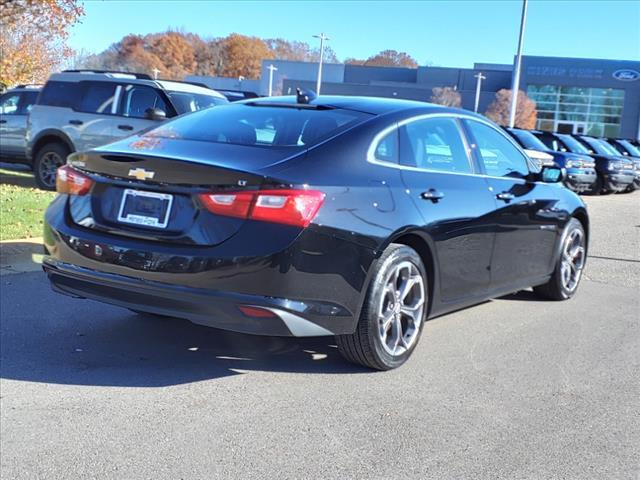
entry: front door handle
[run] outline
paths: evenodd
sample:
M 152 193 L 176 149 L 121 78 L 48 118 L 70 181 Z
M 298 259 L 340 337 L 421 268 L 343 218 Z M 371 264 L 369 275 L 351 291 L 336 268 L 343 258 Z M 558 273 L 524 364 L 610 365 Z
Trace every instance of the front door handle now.
M 438 201 L 443 199 L 445 195 L 441 192 L 434 189 L 429 189 L 431 190 L 426 191 L 421 194 L 421 198 L 423 199 L 432 201 L 433 203 L 437 203 Z
M 6 124 L 7 122 L 7 120 L 0 120 L 0 124 Z
M 123 130 L 130 131 L 134 129 L 134 127 L 130 125 L 118 125 L 117 128 L 121 130 Z
M 515 195 L 511 193 L 507 192 L 502 192 L 496 195 L 497 200 L 498 199 L 504 201 L 508 203 L 515 199 Z
M 82 125 L 83 123 L 83 121 L 79 120 L 70 120 L 68 123 L 72 125 Z

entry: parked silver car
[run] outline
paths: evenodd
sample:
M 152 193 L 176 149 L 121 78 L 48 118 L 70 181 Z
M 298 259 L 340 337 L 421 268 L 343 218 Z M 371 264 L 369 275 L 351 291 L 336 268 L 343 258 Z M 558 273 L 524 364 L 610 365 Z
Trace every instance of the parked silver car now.
M 19 85 L 0 95 L 0 159 L 5 162 L 26 163 L 26 147 L 25 136 L 28 116 L 31 109 L 36 102 L 39 93 L 42 87 L 41 85 Z
M 224 96 L 211 89 L 189 83 L 151 79 L 149 75 L 117 72 L 68 70 L 51 76 L 45 85 L 40 96 L 29 117 L 26 136 L 27 146 L 27 157 L 31 159 L 37 184 L 42 188 L 54 189 L 57 168 L 66 162 L 66 157 L 71 153 L 98 147 L 152 126 L 168 118 L 228 102 Z

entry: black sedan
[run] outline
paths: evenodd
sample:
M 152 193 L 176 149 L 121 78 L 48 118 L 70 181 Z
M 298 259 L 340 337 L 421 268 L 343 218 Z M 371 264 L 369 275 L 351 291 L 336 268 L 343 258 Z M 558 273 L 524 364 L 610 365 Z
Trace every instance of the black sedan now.
M 168 122 L 155 129 L 88 152 L 73 154 L 58 175 L 58 196 L 46 211 L 45 242 L 48 252 L 43 265 L 55 290 L 72 296 L 94 299 L 139 311 L 185 318 L 199 324 L 246 333 L 281 336 L 336 336 L 337 347 L 348 360 L 376 369 L 391 369 L 405 362 L 416 346 L 426 319 L 532 286 L 539 295 L 561 301 L 575 294 L 586 259 L 589 225 L 587 212 L 580 198 L 562 186 L 562 170 L 553 165 L 536 171 L 520 147 L 495 124 L 468 112 L 416 102 L 352 97 L 310 97 L 302 95 L 241 102 L 195 113 Z

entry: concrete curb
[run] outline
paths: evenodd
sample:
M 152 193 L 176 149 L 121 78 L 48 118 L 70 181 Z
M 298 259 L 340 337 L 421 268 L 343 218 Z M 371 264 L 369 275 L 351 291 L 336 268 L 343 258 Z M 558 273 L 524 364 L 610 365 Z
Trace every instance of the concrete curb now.
M 43 256 L 43 240 L 40 236 L 35 238 L 8 240 L 0 241 L 0 276 L 37 271 L 41 271 L 41 264 Z

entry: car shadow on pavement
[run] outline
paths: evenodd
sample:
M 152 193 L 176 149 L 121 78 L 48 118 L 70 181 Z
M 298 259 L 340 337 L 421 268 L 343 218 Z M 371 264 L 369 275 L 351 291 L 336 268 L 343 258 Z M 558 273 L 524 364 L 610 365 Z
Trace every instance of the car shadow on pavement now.
M 536 295 L 533 291 L 529 290 L 522 290 L 515 293 L 510 294 L 497 298 L 500 300 L 504 300 L 527 301 L 535 301 L 539 302 L 542 301 L 540 297 Z
M 184 320 L 137 314 L 107 306 L 107 312 L 98 318 L 67 318 L 67 322 L 58 320 L 52 329 L 42 330 L 26 324 L 17 332 L 2 323 L 2 361 L 0 367 L 0 376 L 5 379 L 61 384 L 140 387 L 159 387 L 220 378 L 255 371 L 319 374 L 371 373 L 372 371 L 346 362 L 339 354 L 333 337 L 301 338 L 268 337 L 238 334 L 196 325 Z M 83 316 L 81 309 L 76 315 Z

